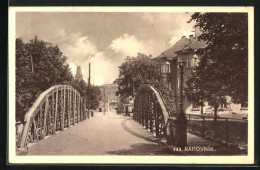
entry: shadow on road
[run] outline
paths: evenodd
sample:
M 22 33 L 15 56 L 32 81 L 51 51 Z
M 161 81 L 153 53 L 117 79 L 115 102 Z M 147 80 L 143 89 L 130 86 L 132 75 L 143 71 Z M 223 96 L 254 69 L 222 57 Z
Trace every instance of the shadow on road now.
M 154 139 L 154 140 L 147 137 L 141 135 L 133 131 L 128 127 L 127 128 L 126 122 L 133 119 L 130 118 L 128 119 L 127 119 L 123 121 L 122 121 L 121 125 L 123 129 L 132 135 L 137 136 L 135 137 L 141 138 L 147 141 L 151 142 L 158 143 L 159 139 Z
M 130 146 L 132 148 L 128 149 L 124 149 L 116 151 L 108 151 L 107 153 L 111 155 L 172 155 L 172 152 L 167 148 L 162 146 L 160 147 L 156 144 L 151 144 L 141 143 L 137 143 L 139 144 L 134 144 Z

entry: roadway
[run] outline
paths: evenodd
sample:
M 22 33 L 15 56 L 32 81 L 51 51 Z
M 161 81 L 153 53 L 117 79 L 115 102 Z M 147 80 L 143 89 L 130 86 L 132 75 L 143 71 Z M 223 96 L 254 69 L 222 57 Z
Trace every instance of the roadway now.
M 82 122 L 51 137 L 37 143 L 29 147 L 27 155 L 172 155 L 172 152 L 168 148 L 155 138 L 140 125 L 131 118 L 123 115 L 118 115 L 114 112 L 106 112 L 105 116 L 103 112 L 96 112 L 93 117 Z

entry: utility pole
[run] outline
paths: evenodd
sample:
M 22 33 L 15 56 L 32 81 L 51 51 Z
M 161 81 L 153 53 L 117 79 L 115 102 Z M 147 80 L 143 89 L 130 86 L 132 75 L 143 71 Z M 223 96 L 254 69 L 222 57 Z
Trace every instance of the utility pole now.
M 90 69 L 91 66 L 89 61 L 89 74 L 88 87 L 88 117 L 89 119 L 90 109 L 90 77 L 91 73 L 90 75 L 91 67 Z

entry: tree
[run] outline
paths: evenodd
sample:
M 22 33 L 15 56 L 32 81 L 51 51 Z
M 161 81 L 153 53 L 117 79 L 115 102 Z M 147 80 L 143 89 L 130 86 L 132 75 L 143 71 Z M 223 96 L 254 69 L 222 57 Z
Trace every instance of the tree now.
M 159 82 L 161 81 L 161 77 L 158 65 L 159 64 L 155 61 L 151 60 L 151 56 L 147 56 L 143 54 L 139 53 L 138 53 L 137 57 L 127 57 L 125 61 L 119 67 L 119 77 L 114 81 L 118 86 L 117 96 L 118 95 L 127 96 L 125 97 L 133 96 L 134 91 L 137 91 L 141 84 L 148 83 Z
M 29 43 L 24 43 L 22 38 L 17 38 L 16 41 L 16 119 L 22 122 L 25 114 L 32 105 L 35 100 L 36 100 L 40 93 L 55 85 L 70 85 L 79 91 L 79 92 L 83 98 L 87 94 L 88 86 L 84 80 L 79 81 L 74 79 L 68 64 L 66 63 L 67 57 L 63 55 L 58 46 L 55 46 L 50 43 L 39 40 L 36 35 Z M 98 107 L 99 101 L 100 92 L 99 88 L 95 86 L 90 86 L 90 105 L 91 109 L 95 109 Z
M 90 99 L 88 102 L 88 87 L 87 83 L 83 80 L 78 80 L 74 79 L 71 83 L 71 86 L 76 89 L 78 90 L 82 97 L 86 97 L 86 107 L 88 103 L 90 100 L 90 109 L 92 109 L 94 110 L 98 108 L 101 95 L 101 91 L 100 91 L 99 87 L 95 86 L 90 86 Z
M 101 96 L 101 92 L 99 87 L 95 86 L 90 86 L 90 100 L 89 98 L 90 102 L 90 109 L 93 109 L 94 110 L 98 108 L 99 106 L 99 104 Z M 88 99 L 87 97 L 87 101 L 88 103 Z
M 204 41 L 208 44 L 204 49 L 200 49 L 196 52 L 201 53 L 202 57 L 200 64 L 195 70 L 195 72 L 187 82 L 187 96 L 194 101 L 208 101 L 215 109 L 215 114 L 220 103 L 226 102 L 225 101 L 226 96 L 231 96 L 233 103 L 243 103 L 247 101 L 248 89 L 248 17 L 246 13 L 193 13 L 189 22 L 194 21 L 196 22 L 195 26 L 198 26 L 202 33 L 198 38 L 199 40 Z
M 16 119 L 22 121 L 25 113 L 29 109 L 40 93 L 54 85 L 63 84 L 69 84 L 73 78 L 68 65 L 66 61 L 67 58 L 63 55 L 58 46 L 55 46 L 49 43 L 39 40 L 36 35 L 33 40 L 28 43 L 24 43 L 21 38 L 16 38 Z

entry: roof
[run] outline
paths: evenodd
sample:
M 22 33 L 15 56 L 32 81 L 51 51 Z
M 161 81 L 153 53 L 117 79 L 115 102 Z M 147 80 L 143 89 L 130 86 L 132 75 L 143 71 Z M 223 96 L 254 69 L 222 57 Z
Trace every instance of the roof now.
M 170 58 L 175 58 L 177 55 L 176 51 L 177 52 L 181 52 L 183 50 L 187 50 L 191 49 L 196 50 L 200 48 L 205 48 L 207 45 L 208 44 L 204 41 L 199 41 L 198 38 L 194 39 L 193 38 L 191 42 L 190 39 L 186 38 L 187 37 L 182 37 L 180 40 L 167 50 L 165 51 L 156 58 L 161 58 L 166 57 L 167 59 Z
M 157 57 L 158 58 L 162 57 L 166 57 L 169 58 L 167 57 L 173 58 L 171 57 L 176 57 L 177 54 L 175 52 L 179 51 L 186 47 L 187 46 L 191 43 L 190 40 L 185 37 L 182 37 L 182 38 L 167 50 L 162 53 L 162 54 Z
M 201 48 L 205 48 L 207 45 L 208 44 L 204 41 L 200 41 L 197 39 L 195 39 L 191 44 L 184 48 L 185 49 L 192 49 L 196 50 Z

